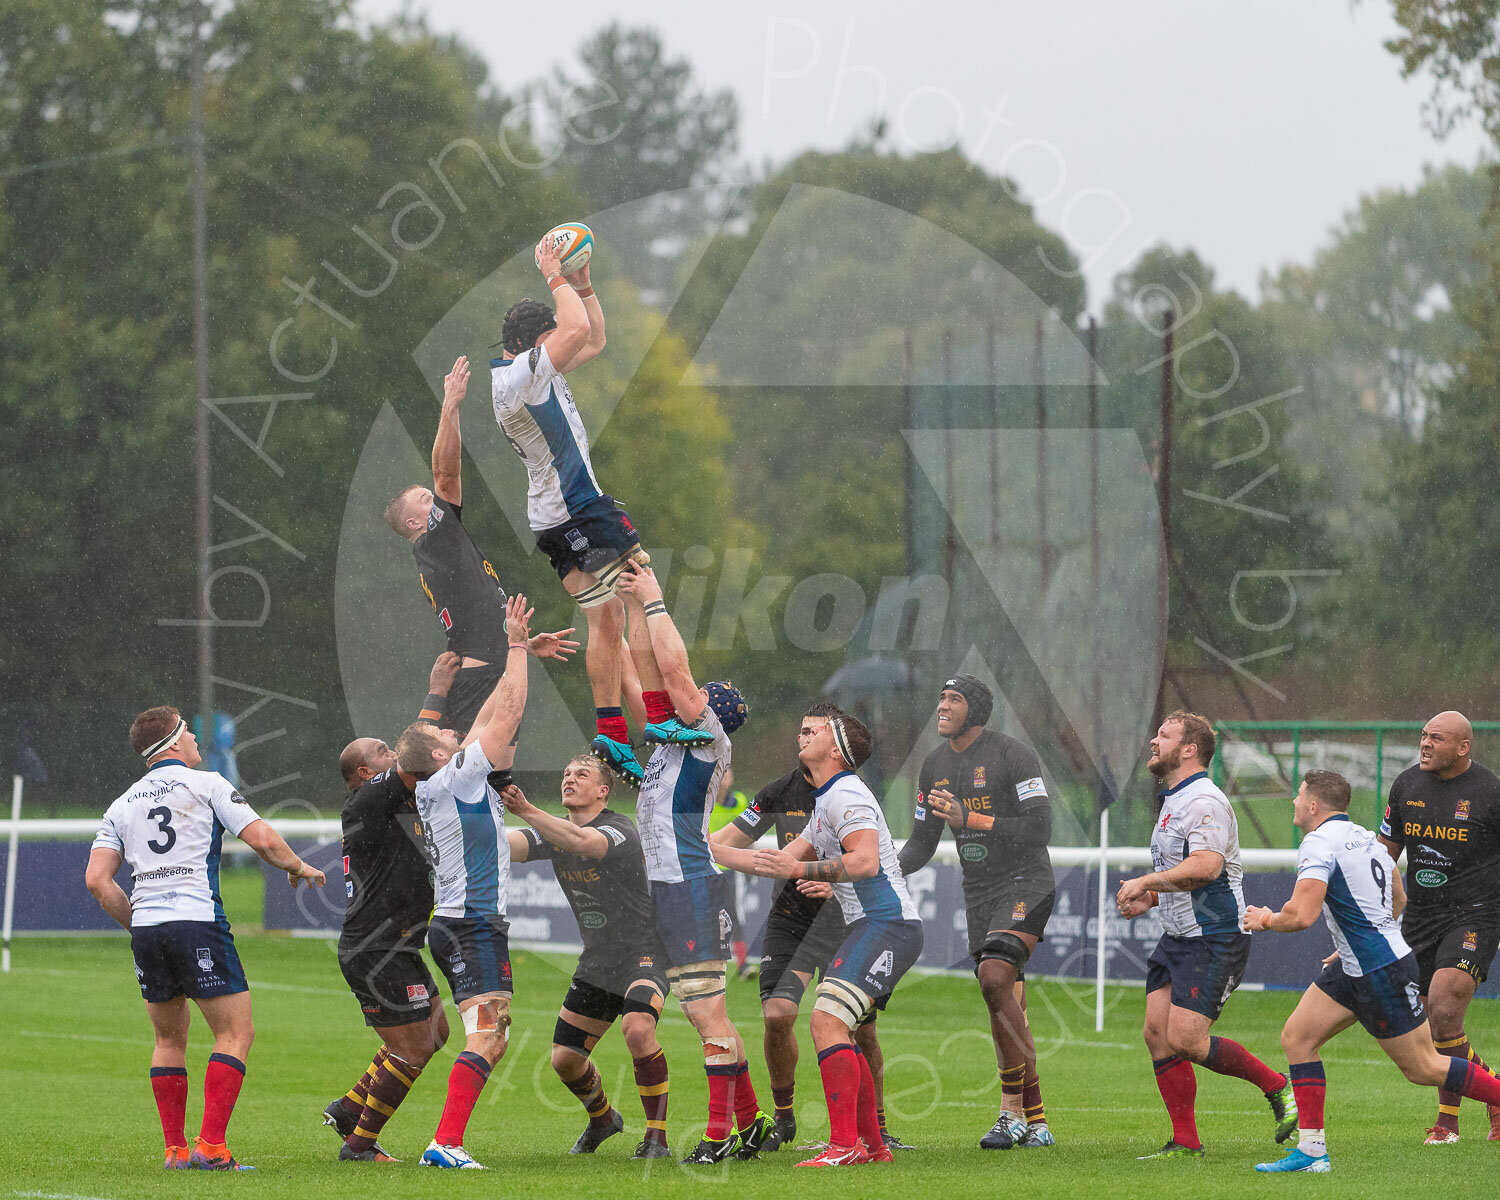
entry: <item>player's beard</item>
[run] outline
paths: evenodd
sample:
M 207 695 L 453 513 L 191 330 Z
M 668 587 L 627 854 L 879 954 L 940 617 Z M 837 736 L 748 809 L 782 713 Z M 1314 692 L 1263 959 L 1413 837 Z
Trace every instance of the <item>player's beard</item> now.
M 1148 762 L 1148 770 L 1154 777 L 1161 779 L 1181 764 L 1181 747 L 1177 747 L 1166 756 L 1159 755 Z

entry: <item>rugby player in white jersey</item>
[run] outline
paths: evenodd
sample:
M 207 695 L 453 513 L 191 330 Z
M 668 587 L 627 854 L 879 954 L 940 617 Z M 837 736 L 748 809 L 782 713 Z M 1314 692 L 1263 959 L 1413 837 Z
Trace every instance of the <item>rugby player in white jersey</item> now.
M 730 737 L 743 723 L 749 711 L 739 691 L 727 682 L 694 683 L 684 643 L 664 604 L 659 583 L 650 569 L 632 563 L 619 579 L 619 588 L 643 607 L 648 636 L 633 647 L 643 689 L 662 690 L 670 697 L 671 713 L 689 729 L 709 736 L 707 745 L 663 744 L 652 753 L 637 801 L 636 822 L 643 846 L 656 926 L 667 964 L 666 977 L 671 991 L 700 1036 L 709 1086 L 709 1119 L 702 1140 L 683 1162 L 695 1164 L 716 1164 L 735 1154 L 747 1159 L 774 1145 L 774 1123 L 759 1109 L 742 1040 L 727 1011 L 725 988 L 731 926 L 727 895 L 731 881 L 720 874 L 708 845 L 710 812 L 731 759 Z
M 436 879 L 437 899 L 427 933 L 428 950 L 447 980 L 464 1025 L 466 1042 L 450 1073 L 446 1103 L 436 1132 L 420 1163 L 441 1168 L 482 1168 L 462 1146 L 468 1120 L 493 1068 L 506 1051 L 513 986 L 505 915 L 510 858 L 499 791 L 509 784 L 518 730 L 527 698 L 527 662 L 530 610 L 523 594 L 506 601 L 508 654 L 505 672 L 461 744 L 453 731 L 420 720 L 404 730 L 396 745 L 397 767 L 416 780 L 415 800 Z
M 166 1169 L 244 1170 L 225 1145 L 227 1126 L 244 1079 L 245 1062 L 253 1037 L 250 996 L 219 892 L 221 848 L 225 830 L 238 837 L 270 865 L 287 872 L 293 887 L 303 880 L 323 886 L 325 874 L 301 860 L 220 773 L 194 770 L 202 762 L 194 735 L 175 707 L 159 706 L 138 714 L 130 727 L 131 748 L 148 762 L 147 774 L 107 808 L 86 869 L 86 886 L 109 916 L 130 932 L 136 972 L 155 1037 L 150 1076 L 164 1138 Z M 187 1090 L 186 1051 L 190 1020 L 187 998 L 193 998 L 215 1038 L 205 1073 L 203 1125 L 190 1151 L 184 1131 Z M 134 882 L 128 897 L 113 878 L 123 862 L 130 866 Z
M 798 1166 L 825 1167 L 894 1161 L 880 1133 L 873 1074 L 852 1033 L 916 962 L 924 942 L 920 917 L 908 891 L 880 804 L 854 772 L 868 757 L 874 743 L 869 730 L 852 715 L 832 716 L 800 749 L 799 758 L 811 776 L 816 798 L 813 816 L 803 833 L 784 849 L 749 851 L 714 845 L 715 854 L 727 867 L 768 877 L 804 881 L 797 886 L 816 891 L 830 884 L 846 921 L 846 937 L 826 967 L 810 1023 L 829 1111 L 830 1129 L 828 1149 Z
M 1420 993 L 1418 962 L 1396 923 L 1406 899 L 1400 873 L 1375 832 L 1353 823 L 1347 814 L 1352 792 L 1348 780 L 1333 771 L 1308 771 L 1293 802 L 1295 826 L 1304 832 L 1293 895 L 1279 911 L 1253 906 L 1246 909 L 1242 924 L 1247 931 L 1295 932 L 1310 927 L 1322 911 L 1336 948 L 1285 1024 L 1281 1037 L 1299 1110 L 1300 1143 L 1279 1161 L 1259 1164 L 1255 1170 L 1266 1173 L 1329 1172 L 1324 1126 L 1325 1073 L 1319 1051 L 1323 1045 L 1358 1021 L 1413 1083 L 1440 1088 L 1491 1104 L 1500 1103 L 1500 1080 L 1470 1059 L 1445 1056 L 1435 1047 Z
M 501 331 L 502 357 L 491 361 L 495 417 L 528 473 L 527 520 L 565 588 L 584 611 L 588 626 L 586 660 L 596 711 L 595 753 L 631 787 L 641 786 L 643 771 L 630 745 L 621 699 L 626 620 L 634 637 L 629 653 L 642 677 L 646 742 L 705 745 L 711 740 L 672 717 L 669 697 L 646 684 L 643 665 L 650 652 L 639 601 L 616 595 L 614 585 L 628 563 L 649 563 L 629 514 L 601 489 L 592 469 L 588 436 L 564 377 L 596 357 L 605 347 L 605 318 L 587 266 L 564 276 L 556 249 L 546 240 L 537 247 L 536 259 L 558 309 L 530 299 L 520 300 L 505 313 Z
M 1251 941 L 1240 927 L 1245 908 L 1236 817 L 1227 799 L 1206 773 L 1217 743 L 1212 724 L 1201 715 L 1180 710 L 1165 716 L 1152 743 L 1148 768 L 1162 786 L 1151 843 L 1154 872 L 1123 882 L 1116 897 L 1120 915 L 1130 920 L 1159 905 L 1164 934 L 1147 962 L 1145 1041 L 1153 1060 L 1157 1084 L 1172 1123 L 1173 1135 L 1161 1150 L 1142 1158 L 1202 1157 L 1203 1151 L 1196 1127 L 1194 1064 L 1251 1082 L 1264 1094 L 1273 1112 L 1275 1141 L 1284 1142 L 1296 1129 L 1296 1107 L 1289 1081 L 1239 1043 L 1209 1032 L 1243 976 Z

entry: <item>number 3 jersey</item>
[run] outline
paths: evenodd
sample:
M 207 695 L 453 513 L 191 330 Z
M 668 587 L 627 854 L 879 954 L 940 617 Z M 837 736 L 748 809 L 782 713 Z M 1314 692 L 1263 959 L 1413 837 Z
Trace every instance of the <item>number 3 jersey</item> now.
M 1215 880 L 1191 892 L 1160 892 L 1158 910 L 1166 933 L 1180 938 L 1242 934 L 1241 921 L 1245 910 L 1237 822 L 1229 801 L 1205 772 L 1198 772 L 1159 794 L 1162 804 L 1154 824 L 1150 847 L 1155 872 L 1163 872 L 1179 866 L 1190 854 L 1204 849 L 1223 856 L 1223 868 Z
M 1355 977 L 1370 974 L 1405 957 L 1410 951 L 1392 914 L 1392 879 L 1397 871 L 1394 862 L 1373 832 L 1354 823 L 1343 813 L 1327 819 L 1304 838 L 1299 848 L 1298 879 L 1316 879 L 1328 885 L 1322 909 L 1345 974 Z
M 134 873 L 131 894 L 132 928 L 178 921 L 214 922 L 228 927 L 218 888 L 222 838 L 225 830 L 236 836 L 259 817 L 228 780 L 216 772 L 194 770 L 177 760 L 163 760 L 153 765 L 144 777 L 108 807 L 92 847 L 117 850 Z

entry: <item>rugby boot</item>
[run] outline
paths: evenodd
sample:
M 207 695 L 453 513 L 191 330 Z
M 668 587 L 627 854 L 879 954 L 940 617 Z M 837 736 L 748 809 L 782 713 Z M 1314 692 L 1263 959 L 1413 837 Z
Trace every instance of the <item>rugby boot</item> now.
M 1143 1161 L 1173 1158 L 1201 1158 L 1205 1155 L 1202 1147 L 1193 1148 L 1181 1145 L 1170 1139 L 1161 1150 L 1146 1155 L 1138 1156 L 1137 1161 Z
M 980 1139 L 979 1146 L 984 1149 L 993 1149 L 1008 1150 L 1017 1144 L 1026 1134 L 1027 1126 L 1023 1119 L 1008 1111 L 1002 1110 L 990 1131 Z
M 1456 1144 L 1461 1140 L 1458 1130 L 1439 1125 L 1435 1125 L 1427 1130 L 1424 1144 L 1430 1145 Z
M 346 1143 L 340 1147 L 337 1159 L 341 1162 L 373 1162 L 392 1163 L 401 1161 L 386 1153 L 378 1144 L 361 1151 L 355 1151 Z
M 1488 1105 L 1487 1107 L 1490 1124 L 1490 1128 L 1487 1140 L 1492 1141 L 1500 1141 L 1500 1105 Z
M 662 1142 L 646 1139 L 639 1144 L 632 1158 L 638 1160 L 645 1159 L 668 1158 L 672 1156 L 669 1147 Z
M 894 1163 L 895 1158 L 888 1144 L 883 1143 L 869 1154 L 867 1162 L 874 1164 L 885 1164 Z
M 783 1145 L 793 1145 L 797 1132 L 797 1125 L 795 1116 L 790 1112 L 785 1115 L 776 1116 L 773 1123 L 775 1128 L 777 1149 Z M 764 1148 L 769 1150 L 769 1146 Z
M 1298 1111 L 1292 1086 L 1289 1082 L 1277 1091 L 1265 1094 L 1272 1111 L 1275 1127 L 1274 1133 L 1277 1144 L 1283 1144 L 1298 1131 Z
M 1020 1148 L 1030 1148 L 1049 1147 L 1055 1145 L 1055 1139 L 1050 1129 L 1045 1121 L 1039 1121 L 1028 1125 L 1025 1133 L 1016 1144 Z
M 813 1158 L 797 1163 L 797 1167 L 832 1167 L 864 1164 L 870 1162 L 871 1158 L 862 1141 L 856 1140 L 855 1145 L 844 1147 L 830 1145 Z
M 701 1139 L 697 1147 L 688 1155 L 681 1160 L 682 1163 L 692 1165 L 714 1165 L 725 1161 L 733 1155 L 739 1144 L 739 1138 L 732 1132 L 727 1138 L 715 1141 L 705 1138 Z
M 736 1153 L 736 1157 L 742 1160 L 754 1159 L 760 1151 L 774 1151 L 779 1148 L 775 1123 L 762 1112 L 758 1112 L 756 1118 L 748 1128 L 739 1131 L 740 1146 Z
M 190 1169 L 224 1171 L 243 1171 L 254 1170 L 254 1167 L 238 1163 L 228 1149 L 226 1144 L 213 1145 L 205 1142 L 201 1137 L 197 1139 L 189 1157 Z
M 661 722 L 646 724 L 643 735 L 644 741 L 650 744 L 672 744 L 686 746 L 705 746 L 713 743 L 714 735 L 709 731 L 692 729 L 684 724 L 675 715 Z
M 1275 1162 L 1256 1164 L 1255 1171 L 1262 1173 L 1289 1173 L 1294 1172 L 1327 1173 L 1331 1170 L 1330 1158 L 1325 1154 L 1320 1156 L 1310 1156 L 1299 1148 L 1293 1148 L 1281 1159 Z
M 638 790 L 643 782 L 644 772 L 631 747 L 601 734 L 595 737 L 591 744 L 591 752 L 617 775 L 627 786 Z
M 185 1146 L 178 1147 L 166 1147 L 163 1168 L 169 1170 L 191 1169 L 189 1148 Z
M 346 1139 L 355 1131 L 360 1115 L 360 1111 L 350 1113 L 346 1098 L 341 1096 L 328 1104 L 323 1111 L 323 1125 L 333 1127 L 341 1139 Z
M 903 1151 L 917 1149 L 914 1145 L 906 1143 L 887 1129 L 883 1131 L 883 1140 L 885 1147 L 893 1151 Z
M 591 1154 L 608 1138 L 622 1131 L 625 1127 L 623 1116 L 612 1106 L 603 1122 L 590 1121 L 569 1152 L 571 1154 Z
M 449 1169 L 487 1169 L 472 1158 L 462 1146 L 447 1146 L 439 1145 L 434 1138 L 419 1161 L 421 1165 Z

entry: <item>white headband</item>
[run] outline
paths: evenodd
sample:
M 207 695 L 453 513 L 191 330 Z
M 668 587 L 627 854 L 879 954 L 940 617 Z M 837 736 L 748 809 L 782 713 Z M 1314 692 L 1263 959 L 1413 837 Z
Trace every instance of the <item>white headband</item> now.
M 844 723 L 841 718 L 835 718 L 830 721 L 830 725 L 837 748 L 844 761 L 852 768 L 855 764 Z
M 141 756 L 148 760 L 175 743 L 186 729 L 186 721 L 180 717 L 172 731 L 164 738 L 141 752 Z

